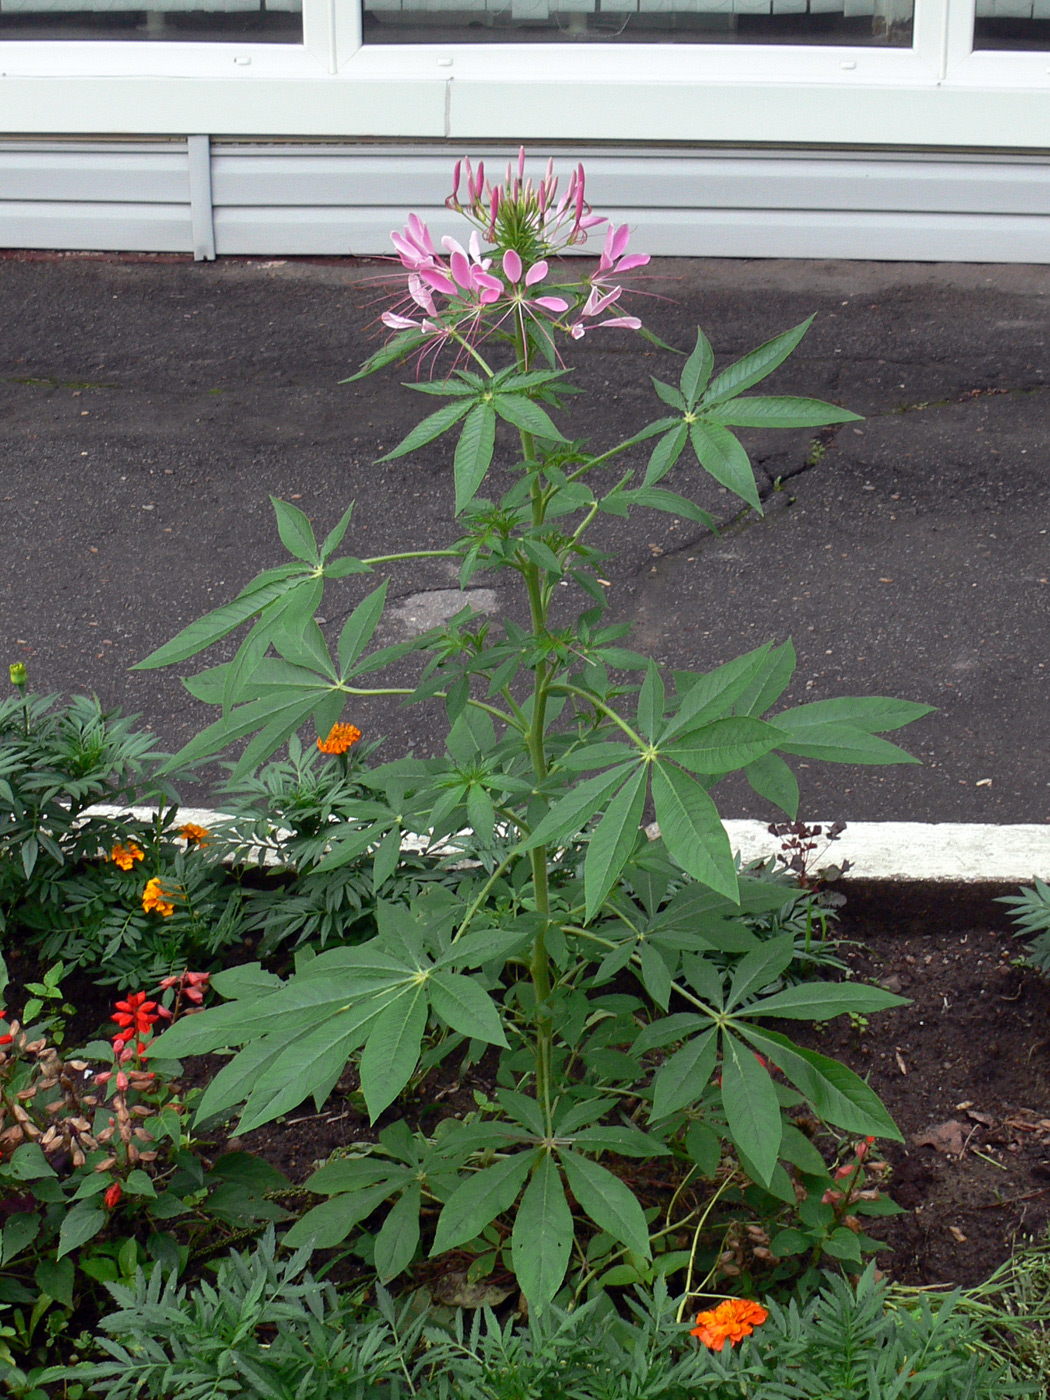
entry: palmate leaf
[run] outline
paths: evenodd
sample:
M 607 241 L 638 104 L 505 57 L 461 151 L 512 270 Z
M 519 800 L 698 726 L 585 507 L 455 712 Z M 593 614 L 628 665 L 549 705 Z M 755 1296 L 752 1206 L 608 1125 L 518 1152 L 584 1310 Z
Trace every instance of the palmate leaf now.
M 652 1258 L 648 1228 L 641 1205 L 635 1195 L 623 1181 L 601 1165 L 566 1148 L 560 1148 L 559 1154 L 569 1188 L 581 1208 L 596 1225 L 643 1259 Z
M 539 1312 L 551 1301 L 561 1284 L 568 1266 L 574 1234 L 573 1222 L 558 1171 L 551 1156 L 544 1153 L 522 1198 L 513 1226 L 511 1256 L 514 1273 L 532 1311 Z
M 769 1071 L 761 1065 L 750 1050 L 738 1042 L 732 1035 L 724 1034 L 722 1040 L 723 1055 L 721 1093 L 730 1138 L 749 1157 L 758 1180 L 768 1185 L 779 1156 L 782 1132 L 782 1122 L 779 1101 Z
M 439 1217 L 431 1253 L 432 1257 L 465 1244 L 479 1235 L 490 1222 L 509 1210 L 516 1200 L 536 1157 L 536 1152 L 530 1149 L 505 1158 L 467 1178 L 456 1190 L 445 1204 Z

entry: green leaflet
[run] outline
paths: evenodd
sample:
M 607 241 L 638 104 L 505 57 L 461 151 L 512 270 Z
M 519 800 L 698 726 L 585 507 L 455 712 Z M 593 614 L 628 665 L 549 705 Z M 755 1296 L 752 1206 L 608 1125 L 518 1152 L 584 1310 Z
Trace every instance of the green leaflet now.
M 797 346 L 814 320 L 812 315 L 794 328 L 773 338 L 732 364 L 711 382 L 701 402 L 704 408 L 736 396 L 765 378 L 788 357 Z
M 467 1178 L 445 1204 L 438 1220 L 431 1256 L 437 1255 L 466 1243 L 475 1238 L 492 1220 L 510 1209 L 517 1197 L 535 1159 L 535 1151 L 524 1151 L 503 1159 Z
M 658 760 L 652 766 L 652 792 L 656 818 L 663 839 L 672 858 L 695 879 L 735 901 L 738 892 L 736 871 L 731 848 L 720 818 L 712 800 L 702 786 L 682 771 Z
M 647 788 L 646 767 L 638 766 L 613 799 L 590 839 L 584 865 L 584 879 L 586 908 L 585 919 L 589 921 L 594 918 L 622 871 L 637 842 Z
M 726 1033 L 722 1039 L 723 1054 L 721 1095 L 731 1138 L 749 1158 L 760 1183 L 768 1184 L 779 1157 L 782 1123 L 779 1101 L 769 1071 L 760 1064 L 752 1052 Z
M 644 1259 L 652 1258 L 648 1227 L 639 1201 L 621 1179 L 597 1163 L 563 1147 L 559 1152 L 569 1188 L 580 1206 L 595 1224 Z
M 787 1079 L 804 1094 L 820 1117 L 848 1132 L 902 1141 L 903 1137 L 874 1091 L 847 1067 L 829 1058 L 801 1048 L 779 1034 L 739 1022 L 736 1028 L 747 1041 L 782 1071 Z
M 539 1312 L 551 1301 L 561 1284 L 568 1266 L 574 1232 L 572 1219 L 558 1171 L 551 1156 L 544 1153 L 519 1205 L 512 1232 L 512 1265 L 519 1284 L 532 1309 Z
M 689 436 L 697 459 L 702 468 L 718 482 L 750 505 L 761 515 L 761 507 L 750 461 L 740 442 L 722 425 L 699 419 L 690 425 Z
M 303 512 L 296 507 L 271 495 L 270 499 L 275 511 L 280 538 L 290 554 L 304 562 L 315 565 L 321 561 L 312 525 Z
M 690 1041 L 662 1064 L 654 1079 L 651 1118 L 657 1120 L 699 1101 L 710 1080 L 715 1067 L 717 1052 L 717 1029 L 711 1028 Z
M 472 977 L 436 970 L 431 975 L 428 983 L 431 1006 L 436 1015 L 461 1034 L 507 1048 L 508 1043 L 504 1034 L 495 1002 Z
M 469 412 L 471 407 L 470 399 L 455 401 L 423 419 L 395 448 L 377 460 L 383 462 L 398 458 L 425 445 L 444 433 Z
M 491 404 L 478 402 L 470 410 L 466 417 L 457 445 L 454 458 L 455 512 L 458 516 L 473 499 L 489 468 L 494 450 L 496 415 Z
M 427 998 L 423 985 L 416 985 L 387 1005 L 377 1018 L 361 1055 L 360 1068 L 361 1087 L 372 1123 L 390 1105 L 407 1083 L 418 1063 L 420 1044 L 427 1020 Z
M 732 398 L 725 402 L 704 407 L 704 417 L 709 421 L 737 427 L 776 429 L 796 429 L 862 420 L 861 416 L 832 404 L 808 398 L 764 396 L 753 396 L 744 398 Z
M 681 389 L 688 408 L 693 409 L 699 396 L 708 385 L 714 364 L 713 350 L 702 330 L 698 327 L 695 347 L 684 365 L 680 379 Z

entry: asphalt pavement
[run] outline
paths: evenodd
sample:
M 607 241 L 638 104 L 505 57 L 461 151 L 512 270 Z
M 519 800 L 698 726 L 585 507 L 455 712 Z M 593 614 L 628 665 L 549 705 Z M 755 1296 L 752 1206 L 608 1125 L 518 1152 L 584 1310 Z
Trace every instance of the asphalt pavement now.
M 829 433 L 745 433 L 765 506 L 761 519 L 687 465 L 664 484 L 695 498 L 724 525 L 718 537 L 670 516 L 646 512 L 600 522 L 610 617 L 630 623 L 634 646 L 672 668 L 705 669 L 769 639 L 793 638 L 800 662 L 789 698 L 798 701 L 852 693 L 904 696 L 938 708 L 899 736 L 923 765 L 872 769 L 801 765 L 802 815 L 811 819 L 1041 823 L 1050 821 L 1050 392 L 1050 267 L 740 260 L 658 260 L 639 279 L 646 323 L 667 342 L 689 349 L 701 323 L 721 364 L 816 312 L 814 327 L 769 387 L 834 400 L 866 417 Z M 231 597 L 258 571 L 282 560 L 268 497 L 294 500 L 323 532 L 356 500 L 347 550 L 363 555 L 447 545 L 456 535 L 449 455 L 441 443 L 385 465 L 375 463 L 433 403 L 401 386 L 397 371 L 340 386 L 375 346 L 388 266 L 376 261 L 226 260 L 200 265 L 179 258 L 9 255 L 0 260 L 0 542 L 0 661 L 25 661 L 34 690 L 97 693 L 106 705 L 138 713 L 170 750 L 214 717 L 180 687 L 178 669 L 141 673 L 128 668 L 193 618 Z M 673 376 L 674 358 L 628 332 L 601 331 L 565 351 L 587 391 L 569 431 L 606 445 L 659 413 L 648 375 Z M 380 639 L 397 641 L 462 606 L 453 568 L 441 560 L 396 568 Z M 371 736 L 386 735 L 384 755 L 433 752 L 442 728 L 431 712 L 382 703 L 345 715 Z M 498 620 L 521 607 L 503 577 L 476 580 L 470 600 Z M 774 813 L 742 783 L 718 790 L 725 816 L 764 818 Z M 325 628 L 335 633 L 367 585 L 351 578 L 324 603 Z

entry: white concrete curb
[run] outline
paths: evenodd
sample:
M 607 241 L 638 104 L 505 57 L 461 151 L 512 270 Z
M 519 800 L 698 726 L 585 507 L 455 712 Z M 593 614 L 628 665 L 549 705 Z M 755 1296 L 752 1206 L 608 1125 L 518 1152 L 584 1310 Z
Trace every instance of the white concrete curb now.
M 1050 879 L 1050 825 L 1025 824 L 1003 825 L 976 823 L 860 822 L 848 824 L 841 836 L 830 844 L 818 839 L 812 862 L 814 869 L 850 862 L 849 878 L 906 882 L 983 883 L 1005 884 L 1029 882 L 1036 876 Z M 728 820 L 724 822 L 732 847 L 746 862 L 776 856 L 782 851 L 780 839 L 770 834 L 766 823 L 755 820 Z M 178 815 L 178 824 L 192 822 L 206 827 L 230 818 L 210 809 L 182 808 Z M 112 815 L 123 809 L 149 821 L 153 810 L 144 808 L 121 809 L 101 806 L 95 810 Z M 829 823 L 807 823 L 827 829 Z

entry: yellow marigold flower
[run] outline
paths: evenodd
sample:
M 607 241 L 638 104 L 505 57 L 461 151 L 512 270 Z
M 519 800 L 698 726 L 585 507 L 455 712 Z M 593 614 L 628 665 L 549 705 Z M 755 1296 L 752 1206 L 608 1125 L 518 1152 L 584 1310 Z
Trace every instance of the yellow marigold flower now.
M 124 871 L 132 870 L 135 861 L 143 861 L 145 852 L 133 842 L 126 845 L 118 843 L 112 847 L 110 854 L 111 861 Z
M 768 1311 L 760 1305 L 745 1299 L 728 1299 L 712 1310 L 699 1313 L 696 1318 L 697 1326 L 690 1332 L 711 1350 L 722 1351 L 726 1340 L 733 1346 L 754 1331 L 754 1327 L 761 1325 L 768 1318 Z
M 208 829 L 194 823 L 188 823 L 179 828 L 179 835 L 190 845 L 202 846 L 207 844 L 207 839 L 210 833 Z
M 331 755 L 340 755 L 347 751 L 362 738 L 361 730 L 352 724 L 336 723 L 332 727 L 325 739 L 318 738 L 317 746 L 321 753 Z
M 148 881 L 142 896 L 142 905 L 144 912 L 156 912 L 165 918 L 174 914 L 174 905 L 171 901 L 173 897 L 169 892 L 164 890 L 158 878 L 153 878 Z

